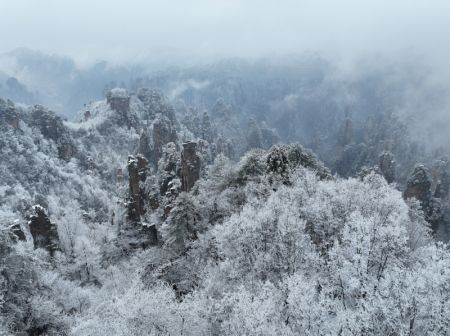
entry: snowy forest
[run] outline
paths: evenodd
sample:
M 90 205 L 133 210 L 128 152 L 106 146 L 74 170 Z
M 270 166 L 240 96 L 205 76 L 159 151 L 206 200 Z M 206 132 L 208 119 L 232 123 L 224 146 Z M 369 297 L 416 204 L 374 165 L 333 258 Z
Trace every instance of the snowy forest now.
M 420 57 L 396 58 L 361 57 L 350 70 L 328 55 L 310 52 L 279 56 L 248 58 L 239 55 L 189 64 L 185 62 L 111 62 L 104 59 L 82 67 L 70 56 L 20 47 L 0 54 L 0 336 L 281 335 L 450 335 L 450 87 L 441 73 Z

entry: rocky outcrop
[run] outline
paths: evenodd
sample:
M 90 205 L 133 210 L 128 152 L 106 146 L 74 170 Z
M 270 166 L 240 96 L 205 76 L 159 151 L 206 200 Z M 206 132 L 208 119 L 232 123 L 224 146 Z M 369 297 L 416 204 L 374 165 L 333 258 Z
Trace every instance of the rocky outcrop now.
M 145 215 L 147 211 L 151 206 L 150 201 L 151 195 L 147 195 L 145 188 L 144 183 L 151 173 L 148 166 L 148 161 L 141 155 L 137 155 L 135 156 L 129 156 L 128 161 L 129 183 L 129 200 L 127 205 L 128 209 L 128 214 L 127 218 L 130 225 L 126 225 L 121 231 L 122 242 L 126 243 L 127 246 L 133 248 L 144 248 L 157 243 L 157 231 L 154 225 L 151 225 L 145 222 Z
M 45 138 L 50 139 L 56 142 L 60 139 L 65 135 L 67 131 L 64 126 L 62 118 L 55 114 L 55 113 L 40 105 L 35 105 L 31 111 L 31 125 L 39 129 L 39 130 Z
M 53 256 L 55 252 L 59 250 L 59 238 L 56 225 L 51 222 L 48 217 L 44 208 L 38 205 L 33 207 L 33 213 L 30 217 L 28 224 L 35 248 L 44 248 Z
M 427 204 L 431 198 L 431 177 L 429 172 L 427 168 L 423 165 L 417 165 L 414 169 L 407 182 L 406 188 L 404 192 L 404 198 L 415 198 L 423 204 Z
M 26 237 L 24 232 L 22 229 L 20 224 L 16 222 L 15 224 L 10 225 L 8 229 L 11 237 L 13 241 L 26 241 Z
M 152 134 L 153 146 L 153 157 L 155 161 L 154 164 L 157 164 L 158 160 L 161 158 L 163 150 L 163 146 L 171 142 L 176 143 L 177 141 L 177 133 L 175 127 L 168 118 L 160 114 L 158 114 L 155 119 L 153 123 L 153 130 Z
M 75 154 L 75 148 L 71 141 L 66 138 L 59 144 L 58 149 L 58 153 L 60 158 L 66 161 L 69 161 Z
M 130 110 L 130 96 L 127 91 L 126 89 L 118 88 L 114 88 L 108 92 L 106 96 L 107 102 L 110 105 L 111 109 L 123 115 L 127 115 Z
M 209 143 L 208 141 L 201 139 L 199 139 L 197 143 L 197 154 L 200 156 L 201 166 L 202 171 L 208 167 L 209 165 L 213 163 L 215 158 L 217 154 L 217 149 L 214 143 Z
M 196 181 L 200 178 L 200 171 L 201 165 L 200 158 L 196 152 L 197 142 L 188 142 L 183 144 L 183 150 L 181 156 L 181 172 L 182 191 L 189 192 L 194 185 Z
M 155 156 L 154 155 L 154 148 L 153 144 L 152 133 L 149 129 L 145 128 L 140 135 L 139 144 L 139 153 L 140 153 L 151 163 L 153 167 L 157 168 L 157 160 Z
M 394 155 L 390 152 L 386 151 L 382 153 L 381 153 L 379 157 L 379 162 L 378 166 L 381 173 L 384 177 L 388 183 L 390 183 L 394 182 L 395 178 L 395 165 Z
M 88 110 L 84 112 L 83 117 L 84 117 L 84 121 L 89 121 L 87 120 L 91 119 L 92 116 L 90 111 Z
M 348 117 L 346 117 L 344 121 L 339 130 L 338 137 L 338 144 L 342 146 L 345 146 L 351 143 L 353 139 L 353 125 L 352 120 Z
M 141 216 L 145 214 L 145 194 L 143 188 L 141 187 L 141 183 L 145 182 L 149 172 L 148 162 L 141 154 L 136 156 L 129 156 L 128 161 L 129 184 L 130 196 L 130 200 L 128 203 L 128 219 L 133 222 L 141 222 Z
M 430 223 L 435 233 L 443 220 L 442 215 L 442 209 L 440 201 L 432 196 L 431 189 L 432 182 L 430 173 L 424 165 L 416 165 L 407 182 L 406 188 L 403 194 L 405 199 L 414 198 L 420 202 L 426 220 Z
M 45 138 L 53 140 L 57 144 L 59 157 L 68 162 L 75 154 L 75 148 L 70 135 L 66 127 L 64 126 L 62 118 L 40 105 L 37 105 L 32 108 L 30 124 L 34 127 L 38 128 L 41 133 Z
M 124 177 L 123 173 L 122 168 L 117 168 L 116 171 L 115 177 L 116 183 L 120 184 L 121 183 L 123 182 L 124 178 Z
M 210 143 L 212 143 L 214 140 L 214 134 L 213 132 L 211 123 L 210 118 L 207 112 L 205 111 L 203 114 L 202 118 L 201 127 L 201 138 L 205 140 Z
M 226 120 L 230 119 L 231 115 L 230 106 L 228 106 L 225 102 L 223 98 L 219 98 L 215 103 L 211 111 L 212 115 L 215 119 Z
M 135 111 L 130 109 L 130 105 L 131 97 L 126 89 L 116 88 L 109 91 L 106 95 L 107 102 L 110 107 L 115 113 L 111 118 L 114 124 L 121 126 L 127 126 L 129 129 L 134 127 L 137 131 L 140 127 L 139 119 Z
M 162 196 L 166 195 L 167 191 L 171 188 L 171 184 L 173 180 L 178 178 L 180 174 L 179 171 L 179 165 L 181 160 L 179 152 L 175 143 L 169 143 L 164 146 L 162 156 L 159 162 L 158 170 L 158 174 L 159 180 L 158 182 L 160 195 Z
M 432 179 L 431 192 L 434 197 L 446 200 L 450 198 L 450 189 L 449 162 L 445 159 L 443 159 L 434 161 L 431 171 Z
M 232 141 L 228 139 L 226 140 L 221 136 L 219 136 L 215 144 L 215 150 L 217 154 L 222 154 L 231 159 L 234 159 L 235 155 L 234 147 Z

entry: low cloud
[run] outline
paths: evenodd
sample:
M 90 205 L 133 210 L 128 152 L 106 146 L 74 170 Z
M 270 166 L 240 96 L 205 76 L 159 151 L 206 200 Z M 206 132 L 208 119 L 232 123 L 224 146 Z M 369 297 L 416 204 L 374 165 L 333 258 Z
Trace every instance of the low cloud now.
M 0 29 L 3 33 L 0 52 L 23 46 L 48 52 L 57 52 L 69 55 L 84 63 L 99 59 L 119 62 L 158 58 L 179 61 L 233 56 L 256 57 L 313 51 L 338 57 L 344 60 L 366 54 L 380 53 L 385 54 L 395 53 L 401 50 L 414 50 L 442 63 L 450 57 L 450 47 L 448 43 L 450 31 L 450 21 L 448 17 L 450 2 L 441 0 L 396 1 L 380 0 L 342 0 L 338 1 L 324 0 L 309 1 L 303 0 L 267 1 L 245 0 L 194 0 L 146 1 L 132 0 L 125 2 L 117 0 L 69 0 L 65 1 L 45 0 L 38 1 L 16 0 L 2 0 L 0 10 L 4 14 L 0 24 Z

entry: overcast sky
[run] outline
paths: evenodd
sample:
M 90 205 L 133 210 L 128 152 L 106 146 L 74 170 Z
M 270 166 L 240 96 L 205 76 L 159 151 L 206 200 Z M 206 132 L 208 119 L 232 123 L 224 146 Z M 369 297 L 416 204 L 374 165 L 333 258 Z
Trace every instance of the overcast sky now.
M 135 60 L 148 56 L 168 53 L 190 56 L 236 56 L 257 57 L 267 55 L 279 55 L 309 51 L 336 54 L 346 57 L 353 57 L 364 54 L 389 53 L 410 50 L 445 60 L 450 59 L 450 1 L 445 0 L 239 0 L 12 0 L 0 0 L 0 53 L 19 47 L 26 47 L 52 53 L 69 54 L 81 63 L 101 59 L 113 61 Z

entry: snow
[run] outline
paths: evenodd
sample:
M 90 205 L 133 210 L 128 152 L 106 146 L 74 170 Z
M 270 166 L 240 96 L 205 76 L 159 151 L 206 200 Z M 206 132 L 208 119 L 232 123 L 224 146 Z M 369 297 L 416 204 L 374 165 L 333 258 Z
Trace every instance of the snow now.
M 109 92 L 111 98 L 124 98 L 122 99 L 128 98 L 130 97 L 127 90 L 122 88 L 115 88 L 111 90 L 110 93 Z

